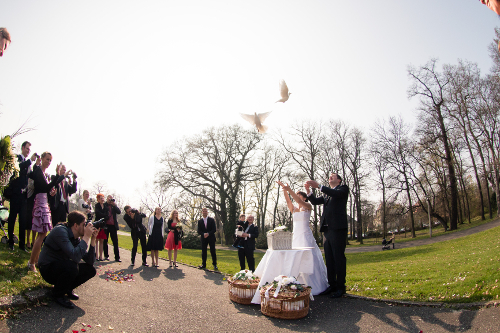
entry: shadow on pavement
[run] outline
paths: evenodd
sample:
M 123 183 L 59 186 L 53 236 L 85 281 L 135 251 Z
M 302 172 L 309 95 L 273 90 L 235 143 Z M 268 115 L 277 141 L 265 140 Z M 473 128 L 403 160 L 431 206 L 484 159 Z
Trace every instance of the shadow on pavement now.
M 144 279 L 144 280 L 149 282 L 152 281 L 160 276 L 161 272 L 161 270 L 153 267 L 147 267 L 141 266 L 143 269 L 140 271 L 139 276 Z
M 169 268 L 165 269 L 163 273 L 166 278 L 170 280 L 178 280 L 183 279 L 185 278 L 185 274 L 180 266 L 179 268 Z
M 470 330 L 477 311 L 462 310 L 458 316 L 459 326 L 440 319 L 443 313 L 457 312 L 451 309 L 434 308 L 410 306 L 409 307 L 393 306 L 389 304 L 366 301 L 360 302 L 345 298 L 333 299 L 323 296 L 317 296 L 311 304 L 311 308 L 308 315 L 304 318 L 299 320 L 285 320 L 267 317 L 276 327 L 289 329 L 294 331 L 305 332 L 325 331 L 332 332 L 360 332 L 359 327 L 369 327 L 372 322 L 374 332 L 378 331 L 377 327 L 382 323 L 391 327 L 395 330 L 412 333 L 421 331 L 422 324 L 436 326 L 447 332 L 460 332 Z M 238 310 L 244 313 L 252 314 L 250 309 L 245 310 L 243 305 L 234 305 Z
M 213 281 L 214 284 L 219 285 L 223 285 L 225 281 L 223 280 L 224 276 L 222 274 L 214 273 L 209 271 L 205 271 L 205 273 L 203 277 L 208 280 Z

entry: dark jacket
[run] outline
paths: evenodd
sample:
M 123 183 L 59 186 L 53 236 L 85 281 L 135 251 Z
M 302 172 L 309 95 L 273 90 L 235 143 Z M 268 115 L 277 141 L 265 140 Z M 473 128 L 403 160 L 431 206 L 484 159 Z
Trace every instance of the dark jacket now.
M 259 228 L 254 224 L 252 224 L 249 229 L 247 233 L 251 236 L 246 239 L 245 241 L 243 237 L 243 245 L 245 249 L 254 250 L 255 250 L 255 246 L 256 238 L 258 238 L 259 234 Z M 248 222 L 245 222 L 243 229 L 244 233 L 248 226 Z
M 208 239 L 212 239 L 211 238 L 215 239 L 216 226 L 215 221 L 212 217 L 207 217 L 207 227 L 205 228 L 204 220 L 202 217 L 198 222 L 198 234 L 202 236 L 203 239 L 203 233 L 209 233 Z
M 146 229 L 142 222 L 142 216 L 138 213 L 134 214 L 134 219 L 133 219 L 127 214 L 124 215 L 124 219 L 127 224 L 130 228 L 132 233 L 133 232 L 140 232 L 146 234 Z
M 109 205 L 106 201 L 103 205 L 102 209 L 100 203 L 96 203 L 95 208 L 95 220 L 100 220 L 98 219 L 104 218 L 106 222 L 109 218 Z M 111 211 L 113 216 L 114 223 L 116 230 L 119 230 L 119 228 L 116 215 L 121 213 L 121 210 L 116 206 L 110 206 L 112 207 Z
M 47 194 L 51 191 L 53 187 L 58 185 L 60 182 L 64 180 L 64 176 L 63 175 L 53 178 L 51 182 L 49 183 L 48 183 L 42 170 L 40 167 L 36 167 L 32 173 L 32 177 L 34 181 L 34 195 L 41 193 L 47 193 Z
M 336 230 L 337 229 L 347 229 L 348 227 L 346 207 L 349 193 L 349 189 L 347 185 L 339 185 L 333 189 L 322 185 L 321 192 L 325 194 L 324 196 L 316 197 L 312 193 L 308 198 L 312 205 L 316 205 L 323 204 L 324 206 L 321 218 L 321 223 L 320 232 L 324 232 L 330 229 Z
M 67 199 L 64 205 L 66 209 L 66 213 L 69 213 L 69 197 L 77 191 L 77 184 L 76 180 L 71 186 L 66 180 L 63 180 L 63 184 L 65 191 L 67 195 Z M 57 192 L 56 195 L 49 197 L 49 201 L 50 205 L 52 211 L 55 211 L 61 202 L 61 198 L 63 195 L 62 191 L 59 185 L 56 188 Z M 61 176 L 51 176 L 51 180 L 53 180 Z
M 26 188 L 28 184 L 28 171 L 30 166 L 32 162 L 30 158 L 26 159 L 27 160 L 23 162 L 23 157 L 20 153 L 17 157 L 19 165 L 19 176 L 15 179 L 14 179 L 10 182 L 10 186 L 13 194 L 22 194 L 22 190 Z
M 169 231 L 169 232 L 173 232 L 174 238 L 174 244 L 177 245 L 178 245 L 178 241 L 182 238 L 184 232 L 177 230 L 177 228 L 172 226 L 173 220 L 171 219 L 169 219 L 167 223 Z M 181 222 L 177 222 L 176 227 L 178 223 L 179 225 L 180 223 Z

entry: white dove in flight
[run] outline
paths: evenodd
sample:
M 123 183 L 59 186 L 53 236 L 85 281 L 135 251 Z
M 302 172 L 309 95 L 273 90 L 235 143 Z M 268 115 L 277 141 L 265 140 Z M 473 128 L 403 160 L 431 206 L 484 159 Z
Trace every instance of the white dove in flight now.
M 284 80 L 281 80 L 280 84 L 279 84 L 281 99 L 280 99 L 275 103 L 279 102 L 283 102 L 282 103 L 286 102 L 289 98 L 290 93 L 286 84 Z
M 253 125 L 255 125 L 259 133 L 264 133 L 267 131 L 268 127 L 262 124 L 267 117 L 268 117 L 271 112 L 268 112 L 264 113 L 259 113 L 261 114 L 254 113 L 254 115 L 246 114 L 240 114 L 242 117 Z

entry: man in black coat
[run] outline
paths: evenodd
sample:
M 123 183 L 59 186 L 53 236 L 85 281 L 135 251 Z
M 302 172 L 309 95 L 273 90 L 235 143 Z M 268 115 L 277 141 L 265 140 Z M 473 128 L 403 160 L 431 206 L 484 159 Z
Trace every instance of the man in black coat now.
M 69 198 L 72 194 L 76 193 L 77 189 L 76 174 L 73 173 L 73 183 L 71 184 L 65 179 L 56 186 L 57 191 L 55 196 L 49 197 L 50 209 L 51 209 L 52 223 L 53 226 L 57 225 L 60 222 L 66 222 L 67 216 L 69 213 Z M 64 175 L 63 169 L 64 171 L 65 169 L 62 164 L 56 166 L 56 174 L 51 177 L 53 179 L 60 176 L 60 175 Z
M 37 155 L 33 154 L 30 159 L 27 158 L 30 152 L 31 142 L 25 141 L 22 145 L 21 154 L 17 156 L 19 167 L 19 176 L 10 182 L 10 187 L 12 191 L 10 202 L 10 210 L 8 220 L 8 238 L 9 236 L 8 246 L 10 250 L 14 250 L 14 228 L 17 216 L 19 215 L 19 249 L 22 251 L 27 251 L 25 248 L 25 231 L 27 216 L 27 195 L 28 175 L 31 169 L 32 162 L 36 160 Z
M 243 230 L 242 239 L 239 244 L 244 247 L 238 249 L 238 253 L 240 264 L 241 270 L 245 270 L 245 257 L 247 261 L 249 269 L 253 272 L 255 271 L 255 261 L 254 257 L 255 243 L 255 239 L 259 236 L 259 231 L 258 227 L 253 224 L 254 219 L 254 215 L 249 215 L 246 222 L 243 226 Z
M 348 226 L 346 209 L 349 191 L 348 185 L 341 185 L 342 178 L 337 173 L 332 173 L 329 178 L 329 183 L 330 187 L 323 186 L 313 180 L 307 181 L 305 185 L 309 201 L 314 205 L 324 204 L 323 213 L 321 217 L 320 232 L 324 232 L 325 239 L 324 248 L 329 286 L 322 294 L 328 294 L 333 292 L 331 298 L 336 298 L 340 297 L 345 293 L 346 271 L 346 264 L 345 251 Z M 317 189 L 325 195 L 318 197 L 314 197 L 311 187 Z
M 126 215 L 124 215 L 124 219 L 127 224 L 131 230 L 131 235 L 133 243 L 131 258 L 131 265 L 134 266 L 135 264 L 135 259 L 137 251 L 138 241 L 140 240 L 142 252 L 142 266 L 148 266 L 147 261 L 146 233 L 146 229 L 143 224 L 142 219 L 147 216 L 141 213 L 127 205 L 124 208 Z
M 197 268 L 206 269 L 207 251 L 207 247 L 209 244 L 213 265 L 215 270 L 218 270 L 217 264 L 215 244 L 216 240 L 215 234 L 216 230 L 216 226 L 214 218 L 208 217 L 208 212 L 207 208 L 203 208 L 202 213 L 203 218 L 198 221 L 198 233 L 201 237 L 202 251 L 202 265 Z
M 105 233 L 107 238 L 104 239 L 103 246 L 104 253 L 106 260 L 109 259 L 108 250 L 108 246 L 107 244 L 110 236 L 113 243 L 115 262 L 121 262 L 119 251 L 117 232 L 119 228 L 116 215 L 121 213 L 121 211 L 116 204 L 116 202 L 112 195 L 108 195 L 106 201 L 103 205 L 103 209 L 107 216 Z

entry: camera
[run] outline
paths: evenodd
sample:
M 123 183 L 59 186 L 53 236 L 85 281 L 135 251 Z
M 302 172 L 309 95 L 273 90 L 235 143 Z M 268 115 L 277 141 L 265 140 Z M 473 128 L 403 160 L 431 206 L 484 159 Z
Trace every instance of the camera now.
M 94 228 L 99 229 L 106 229 L 106 222 L 104 218 L 100 218 L 102 219 L 92 222 L 93 221 L 89 221 L 85 224 L 87 225 L 91 222 L 94 227 Z
M 142 213 L 141 213 L 136 209 L 132 209 L 131 212 L 135 214 L 137 214 L 141 216 L 141 218 L 145 218 L 147 217 L 146 214 Z
M 33 154 L 37 157 L 35 158 L 41 158 L 39 157 L 41 156 L 36 153 Z
M 115 202 L 115 199 L 114 198 L 110 200 L 111 202 Z

